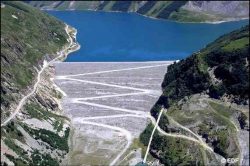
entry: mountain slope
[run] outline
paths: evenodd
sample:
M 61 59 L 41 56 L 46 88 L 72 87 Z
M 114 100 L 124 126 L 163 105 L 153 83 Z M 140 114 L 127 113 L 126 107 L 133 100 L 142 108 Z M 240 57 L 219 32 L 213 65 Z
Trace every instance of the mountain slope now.
M 249 18 L 249 1 L 231 1 L 227 2 L 223 1 L 70 1 L 56 1 L 52 2 L 44 1 L 26 1 L 27 3 L 43 10 L 93 10 L 114 11 L 131 12 L 135 12 L 147 16 L 158 18 L 174 20 L 186 22 L 203 22 L 210 21 L 208 22 L 223 21 L 228 21 L 237 20 L 245 18 Z
M 248 91 L 249 85 L 248 81 L 249 77 L 248 73 L 249 49 L 249 27 L 245 27 L 237 31 L 235 31 L 221 37 L 210 44 L 205 48 L 194 54 L 185 60 L 182 60 L 178 63 L 174 65 L 168 66 L 168 72 L 165 76 L 164 80 L 162 84 L 162 88 L 164 89 L 163 94 L 169 97 L 171 100 L 180 99 L 186 96 L 208 90 L 211 97 L 216 98 L 220 98 L 225 96 L 232 95 L 234 102 L 241 103 L 246 103 L 248 98 Z
M 48 15 L 30 7 L 24 3 L 18 2 L 1 2 L 5 6 L 1 8 L 1 78 L 1 114 L 3 119 L 7 110 L 11 109 L 12 105 L 15 105 L 17 100 L 21 98 L 20 94 L 24 93 L 33 82 L 37 73 L 36 69 L 38 69 L 42 64 L 44 59 L 50 59 L 54 57 L 53 53 L 55 53 L 61 49 L 67 42 L 67 35 L 65 32 L 63 23 Z
M 175 12 L 172 13 L 169 18 L 173 20 L 181 21 L 196 22 L 211 21 L 209 22 L 224 21 L 228 21 L 237 20 L 245 18 L 250 18 L 248 17 L 249 13 L 249 2 L 247 1 L 188 1 L 186 4 L 181 7 L 179 11 Z
M 162 85 L 163 93 L 151 111 L 151 115 L 157 118 L 162 107 L 169 109 L 162 114 L 159 125 L 165 132 L 179 134 L 194 138 L 202 144 L 206 143 L 209 146 L 213 148 L 213 153 L 208 151 L 198 144 L 192 141 L 187 142 L 182 138 L 173 139 L 170 137 L 163 136 L 157 132 L 154 137 L 150 151 L 152 155 L 166 165 L 189 164 L 196 164 L 192 161 L 196 161 L 202 164 L 211 164 L 215 165 L 222 164 L 220 160 L 230 158 L 237 159 L 234 161 L 243 164 L 248 163 L 249 159 L 249 124 L 249 98 L 248 94 L 249 90 L 249 25 L 220 37 L 205 48 L 192 55 L 186 59 L 168 66 L 168 70 L 164 78 Z M 152 129 L 150 124 L 141 135 L 140 139 L 144 145 L 147 145 Z M 202 140 L 197 138 L 202 137 Z
M 57 57 L 62 58 L 75 49 L 77 45 L 74 43 L 76 31 L 55 18 L 32 7 L 22 2 L 1 1 L 1 6 L 1 165 L 58 165 L 62 161 L 69 150 L 68 140 L 70 129 L 70 123 L 68 119 L 60 115 L 62 109 L 59 100 L 63 95 L 55 90 L 55 86 L 51 79 L 55 71 L 49 62 Z M 17 107 L 20 101 L 25 101 L 19 110 Z M 20 100 L 33 91 L 34 92 L 25 100 Z M 10 120 L 6 121 L 8 117 L 12 117 Z

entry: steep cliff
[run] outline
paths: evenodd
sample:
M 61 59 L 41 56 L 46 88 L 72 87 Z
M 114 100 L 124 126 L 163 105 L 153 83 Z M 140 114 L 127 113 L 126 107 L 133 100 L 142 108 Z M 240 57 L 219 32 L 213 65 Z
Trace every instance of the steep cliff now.
M 55 18 L 32 7 L 24 3 L 20 2 L 2 1 L 1 4 L 1 119 L 1 165 L 58 165 L 62 161 L 69 150 L 68 144 L 68 140 L 70 129 L 70 123 L 68 119 L 60 115 L 61 109 L 59 100 L 63 95 L 56 90 L 55 86 L 50 78 L 53 78 L 54 70 L 50 60 L 59 60 L 75 49 L 77 45 L 73 42 L 75 37 L 76 31 Z
M 164 165 L 191 164 L 201 164 L 223 165 L 227 162 L 232 162 L 244 165 L 249 162 L 249 122 L 249 25 L 222 36 L 201 50 L 195 53 L 186 59 L 168 66 L 168 70 L 164 78 L 162 85 L 163 93 L 151 111 L 151 115 L 157 118 L 162 107 L 168 108 L 162 114 L 159 125 L 162 130 L 170 135 L 164 136 L 160 133 L 156 131 L 150 150 L 151 154 L 160 160 Z M 142 142 L 147 145 L 153 127 L 150 124 L 140 136 Z
M 56 1 L 52 2 L 46 1 L 26 1 L 27 3 L 43 10 L 93 10 L 114 11 L 131 12 L 135 12 L 147 16 L 158 18 L 174 20 L 186 22 L 205 22 L 226 21 L 237 20 L 245 18 L 248 18 L 249 12 L 249 1 Z

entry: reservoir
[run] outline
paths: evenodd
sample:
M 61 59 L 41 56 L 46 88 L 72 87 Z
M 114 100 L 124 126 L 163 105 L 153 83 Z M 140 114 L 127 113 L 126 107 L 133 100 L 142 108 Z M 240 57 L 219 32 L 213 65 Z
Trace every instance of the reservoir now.
M 68 62 L 117 62 L 140 61 L 158 61 L 177 60 L 182 59 L 203 48 L 209 43 L 213 41 L 220 36 L 248 24 L 248 20 L 229 22 L 217 24 L 197 23 L 180 23 L 171 21 L 148 18 L 134 13 L 106 12 L 95 11 L 47 11 L 51 14 L 77 29 L 77 41 L 81 44 L 81 49 L 69 55 L 66 60 Z

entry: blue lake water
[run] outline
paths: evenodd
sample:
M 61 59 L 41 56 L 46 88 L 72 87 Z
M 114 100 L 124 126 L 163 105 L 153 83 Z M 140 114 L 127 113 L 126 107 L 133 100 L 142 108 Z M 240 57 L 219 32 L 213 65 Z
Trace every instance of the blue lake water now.
M 215 24 L 185 23 L 179 23 L 171 21 L 152 19 L 132 13 L 117 13 L 107 12 L 85 11 L 49 11 L 48 13 L 53 15 L 74 27 L 78 30 L 77 39 L 81 46 L 80 50 L 69 55 L 66 61 L 71 62 L 102 61 L 149 61 L 172 60 L 182 59 L 201 49 L 218 37 L 224 34 L 248 24 L 248 20 Z

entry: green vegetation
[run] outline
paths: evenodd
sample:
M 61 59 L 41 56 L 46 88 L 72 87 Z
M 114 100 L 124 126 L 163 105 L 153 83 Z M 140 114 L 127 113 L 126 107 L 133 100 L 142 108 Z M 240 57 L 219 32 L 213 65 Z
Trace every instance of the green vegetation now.
M 245 114 L 241 112 L 238 118 L 238 120 L 240 124 L 241 129 L 245 129 L 246 126 L 248 131 L 249 131 L 249 127 L 247 127 L 247 119 L 249 122 L 248 118 L 249 119 L 247 116 L 246 114 L 245 116 Z M 249 117 L 249 114 L 248 115 Z
M 220 2 L 222 4 L 214 3 L 207 4 L 203 2 L 192 2 L 192 4 L 186 5 L 187 1 L 75 1 L 72 6 L 69 1 L 59 1 L 55 2 L 41 1 L 28 1 L 26 2 L 38 8 L 54 10 L 67 10 L 71 9 L 80 10 L 92 10 L 115 11 L 131 12 L 132 11 L 144 15 L 152 17 L 159 18 L 167 19 L 184 22 L 200 22 L 211 21 L 209 22 L 218 21 L 228 21 L 228 19 L 240 19 L 248 17 L 248 13 L 246 12 L 249 7 L 249 2 L 240 2 L 232 4 Z M 219 9 L 210 9 L 211 4 L 220 6 L 226 9 L 229 8 L 233 11 L 227 11 L 228 13 L 221 12 Z M 237 14 L 240 12 L 244 12 L 244 14 L 240 16 Z M 200 11 L 197 11 L 197 8 L 200 8 Z
M 168 126 L 170 123 L 168 118 L 167 115 L 166 115 L 163 113 L 159 122 L 159 124 L 160 128 L 167 132 L 171 132 L 171 131 L 168 127 Z
M 41 139 L 40 140 L 49 144 L 50 146 L 46 145 L 46 148 L 51 150 L 55 149 L 62 150 L 68 153 L 69 149 L 68 144 L 68 139 L 70 130 L 71 129 L 67 128 L 63 137 L 61 137 L 56 133 L 43 129 L 34 129 L 28 126 L 24 123 L 16 122 L 12 121 L 1 128 L 1 134 L 5 137 L 4 142 L 8 147 L 21 157 L 15 158 L 9 155 L 10 160 L 20 165 L 45 165 L 43 166 L 49 165 L 53 166 L 58 164 L 58 160 L 54 159 L 48 154 L 40 154 L 35 151 L 31 152 L 31 156 L 32 160 L 29 159 L 25 150 L 15 144 L 14 140 L 16 139 L 24 143 L 26 142 L 23 135 L 17 128 L 19 125 L 25 129 L 31 136 L 37 140 Z M 30 115 L 35 118 L 42 120 L 47 120 L 52 117 L 55 119 L 55 123 L 53 125 L 55 130 L 58 132 L 62 131 L 65 118 L 61 116 L 52 113 L 52 112 L 44 110 L 41 106 L 34 102 L 30 102 L 30 103 L 25 105 L 25 108 Z
M 144 145 L 146 144 L 144 144 L 139 140 L 141 139 L 135 138 L 133 141 L 133 142 L 129 150 L 132 149 L 130 150 L 141 148 L 142 156 L 142 157 L 145 156 L 146 150 L 147 150 L 147 146 Z
M 37 150 L 35 150 L 33 154 L 32 152 L 31 159 L 32 157 L 32 161 L 31 165 L 34 166 L 40 165 L 41 166 L 59 166 L 59 165 L 58 161 L 52 158 L 51 157 L 50 155 L 45 153 L 45 154 L 38 153 L 40 152 Z
M 185 60 L 182 60 L 178 63 L 173 64 L 168 67 L 168 71 L 166 75 L 162 84 L 163 92 L 163 96 L 169 97 L 169 102 L 172 103 L 192 94 L 204 92 L 209 90 L 209 95 L 214 98 L 218 98 L 225 94 L 233 95 L 236 96 L 235 102 L 240 103 L 244 103 L 248 97 L 248 91 L 249 85 L 248 78 L 249 80 L 248 69 L 247 64 L 249 60 L 249 42 L 246 42 L 246 37 L 249 41 L 249 26 L 245 26 L 239 30 L 234 31 L 228 34 L 221 37 L 210 44 L 199 52 L 192 55 Z M 222 84 L 216 85 L 212 84 L 211 79 L 207 70 L 209 68 L 215 68 L 214 74 L 217 79 L 222 80 Z M 232 43 L 237 45 L 232 48 Z
M 22 123 L 23 128 L 31 135 L 36 139 L 40 139 L 44 142 L 48 143 L 52 148 L 57 149 L 63 150 L 67 152 L 69 151 L 68 140 L 70 129 L 68 128 L 66 129 L 65 134 L 63 137 L 61 137 L 57 134 L 48 130 L 42 129 L 34 129 L 30 128 L 27 126 L 23 124 Z
M 52 89 L 52 93 L 53 97 L 54 97 L 58 99 L 62 99 L 63 96 L 61 92 L 57 91 L 56 89 Z
M 225 117 L 230 118 L 230 116 L 232 116 L 235 111 L 236 110 L 233 110 L 230 108 L 222 104 L 220 104 L 210 101 L 209 103 L 212 108 L 217 111 L 220 115 Z
M 56 120 L 54 124 L 53 125 L 55 130 L 58 132 L 62 131 L 63 127 L 63 121 L 61 120 Z
M 27 152 L 25 151 L 23 151 L 23 153 L 18 154 L 23 157 L 21 158 L 16 158 L 8 154 L 5 154 L 6 157 L 16 165 L 19 166 L 28 166 L 26 165 L 35 166 L 39 166 L 37 165 L 44 166 L 59 166 L 59 163 L 48 154 L 40 154 L 38 150 L 34 150 L 34 151 L 31 155 L 31 159 L 27 157 Z M 25 157 L 25 161 L 24 159 Z
M 146 146 L 148 146 L 148 143 L 152 132 L 154 127 L 152 123 L 150 123 L 145 130 L 141 133 L 140 138 L 139 136 L 140 142 L 141 142 Z
M 3 132 L 4 136 L 6 136 L 8 138 L 17 139 L 21 141 L 22 142 L 24 142 L 23 135 L 17 128 L 17 126 L 18 124 L 13 121 L 12 121 L 5 126 L 1 127 L 1 131 Z M 2 131 L 4 130 L 5 132 Z
M 209 103 L 208 107 L 200 110 L 191 110 L 186 106 L 183 108 L 177 108 L 171 105 L 167 114 L 174 119 L 179 123 L 184 126 L 192 124 L 197 124 L 193 127 L 189 128 L 194 131 L 203 137 L 206 141 L 208 143 L 212 144 L 219 154 L 223 156 L 237 156 L 239 152 L 237 145 L 237 141 L 233 140 L 235 139 L 237 133 L 235 124 L 231 120 L 236 112 L 236 110 L 234 110 L 221 104 L 216 103 L 208 100 L 208 101 L 204 100 L 203 103 Z M 190 98 L 185 105 L 193 105 L 199 101 Z M 233 150 L 228 147 L 235 147 Z M 164 125 L 161 121 L 160 121 L 160 125 Z
M 4 143 L 17 154 L 22 156 L 23 158 L 27 158 L 27 151 L 24 150 L 18 146 L 12 141 L 14 140 L 8 139 L 4 139 Z
M 37 70 L 39 70 L 45 60 L 49 61 L 56 57 L 56 52 L 60 50 L 68 44 L 67 40 L 68 36 L 65 31 L 65 24 L 54 17 L 49 15 L 45 12 L 36 9 L 22 2 L 12 1 L 1 1 L 1 83 L 1 115 L 3 115 L 3 119 L 10 115 L 10 105 L 14 104 L 18 101 L 20 94 L 24 95 L 29 87 L 34 83 L 37 75 Z M 1 131 L 5 145 L 16 153 L 18 157 L 5 154 L 6 157 L 16 165 L 59 165 L 55 158 L 53 160 L 49 154 L 38 154 L 37 151 L 31 152 L 31 156 L 28 156 L 28 152 L 15 141 L 19 141 L 25 144 L 27 141 L 18 127 L 23 127 L 32 136 L 43 141 L 48 143 L 52 148 L 62 150 L 68 152 L 68 147 L 69 127 L 65 132 L 65 136 L 61 137 L 56 133 L 42 129 L 33 129 L 18 121 L 20 120 L 13 121 L 13 120 L 5 126 L 1 127 Z M 33 100 L 30 100 L 30 102 L 25 104 L 23 112 L 29 115 L 31 118 L 35 118 L 41 120 L 48 120 L 52 118 L 56 119 L 54 126 L 57 131 L 62 131 L 65 117 L 58 115 L 46 110 L 46 108 Z M 52 90 L 51 95 L 60 98 L 62 95 Z M 35 149 L 31 144 L 31 149 Z M 42 2 L 39 6 L 43 6 Z
M 173 102 L 178 100 L 186 96 L 188 96 L 192 94 L 199 93 L 203 91 L 208 88 L 209 84 L 208 85 L 209 80 L 208 75 L 207 73 L 203 73 L 199 68 L 200 62 L 198 62 L 198 60 L 195 55 L 191 55 L 193 56 L 187 58 L 186 60 L 182 60 L 178 63 L 173 64 L 168 67 L 168 71 L 164 78 L 164 80 L 162 84 L 163 92 L 163 96 L 165 96 L 169 97 L 169 103 L 172 104 Z
M 36 118 L 40 120 L 47 120 L 51 118 L 52 117 L 54 118 L 62 121 L 66 119 L 66 117 L 59 115 L 55 114 L 50 111 L 45 110 L 43 107 L 36 103 L 34 102 L 30 102 L 32 103 L 29 103 L 24 106 L 26 111 L 27 111 L 27 112 L 32 118 Z
M 157 102 L 151 110 L 150 112 L 152 116 L 156 119 L 157 119 L 160 111 L 166 102 L 164 102 L 168 100 L 166 99 L 168 98 L 160 97 Z M 169 106 L 167 105 L 165 108 L 166 108 Z
M 167 165 L 203 165 L 203 163 L 201 154 L 201 149 L 196 145 L 193 143 L 184 139 L 169 137 L 159 135 L 158 131 L 156 131 L 154 135 L 152 143 L 150 149 L 151 154 L 155 157 L 159 159 L 162 164 Z M 144 131 L 140 136 L 140 141 L 146 146 L 148 145 L 149 139 L 152 132 L 153 126 L 151 123 Z M 188 151 L 189 148 L 189 153 Z
M 5 155 L 8 159 L 14 163 L 14 165 L 19 166 L 27 166 L 27 162 L 22 159 L 18 158 L 16 158 L 8 154 L 5 154 Z
M 1 9 L 1 79 L 2 88 L 1 93 L 2 112 L 7 112 L 4 110 L 9 110 L 10 103 L 16 102 L 16 95 L 22 93 L 26 88 L 31 85 L 34 80 L 36 75 L 34 67 L 39 68 L 45 58 L 53 58 L 55 53 L 63 47 L 67 42 L 67 35 L 64 29 L 65 24 L 55 18 L 28 5 L 22 2 L 2 1 L 5 7 Z
M 199 132 L 198 130 L 199 135 L 200 135 L 207 140 L 207 142 L 212 144 L 214 148 L 214 151 L 219 154 L 226 158 L 228 158 L 237 157 L 239 153 L 240 152 L 238 147 L 237 146 L 237 141 L 234 140 L 235 136 L 236 138 L 236 133 L 226 129 L 217 129 L 217 131 L 215 126 L 210 124 L 207 122 L 204 123 L 197 126 L 198 129 L 199 127 Z M 233 147 L 235 148 L 231 149 L 229 149 Z
M 25 105 L 25 109 L 32 118 L 35 118 L 41 120 L 46 119 L 46 120 L 50 117 L 48 117 L 46 113 L 45 115 L 45 110 L 42 109 L 39 105 L 32 103 L 31 104 L 27 104 Z
M 210 13 L 209 14 L 203 11 L 203 12 L 192 11 L 183 9 L 180 9 L 180 10 L 172 12 L 168 18 L 172 20 L 174 20 L 182 22 L 199 22 L 214 21 L 223 20 L 224 17 L 217 14 L 215 15 L 214 13 L 214 15 Z
M 169 18 L 170 14 L 175 11 L 178 11 L 180 7 L 181 8 L 184 4 L 185 5 L 187 1 L 172 1 L 171 3 L 166 6 L 165 7 L 157 16 L 157 18 Z
M 54 118 L 56 119 L 54 123 L 53 122 L 54 129 L 58 132 L 60 132 L 63 128 L 63 124 L 66 118 L 60 115 L 55 114 L 50 111 L 45 110 L 45 109 L 36 103 L 32 102 L 30 103 L 25 105 L 25 109 L 29 115 L 33 118 L 35 118 L 41 120 L 48 120 L 53 117 Z
M 198 52 L 193 54 L 186 59 L 168 66 L 168 71 L 165 75 L 162 85 L 163 93 L 151 110 L 151 115 L 157 120 L 159 112 L 163 106 L 168 109 L 167 113 L 162 115 L 159 125 L 165 132 L 177 132 L 184 135 L 178 128 L 171 120 L 172 119 L 184 126 L 190 126 L 189 129 L 200 135 L 213 147 L 215 152 L 226 158 L 238 157 L 240 152 L 237 141 L 237 126 L 232 119 L 238 120 L 242 129 L 248 129 L 247 124 L 247 116 L 241 113 L 235 117 L 238 111 L 221 103 L 214 102 L 213 99 L 207 99 L 207 97 L 197 95 L 202 93 L 207 95 L 211 98 L 218 99 L 230 95 L 230 101 L 239 104 L 246 104 L 249 98 L 248 94 L 249 88 L 249 71 L 248 67 L 249 59 L 249 25 L 237 30 L 222 36 Z M 193 153 L 186 154 L 187 149 L 192 151 L 195 147 L 191 147 L 191 143 L 185 140 L 175 139 L 171 137 L 161 136 L 156 131 L 150 149 L 151 155 L 159 159 L 163 164 L 170 165 L 197 165 L 192 161 L 199 161 L 198 165 L 203 165 L 205 152 L 201 147 L 195 148 L 200 150 L 197 150 Z M 153 127 L 151 123 L 140 136 L 140 141 L 147 146 Z M 214 76 L 220 83 L 213 83 Z M 198 152 L 200 154 L 193 155 Z
M 249 38 L 247 37 L 243 37 L 245 38 L 238 39 L 230 42 L 230 43 L 223 47 L 224 51 L 231 52 L 229 51 L 233 51 L 239 49 L 243 49 L 243 48 L 248 46 L 249 44 Z
M 216 134 L 217 140 L 213 142 L 214 150 L 217 153 L 225 157 L 226 158 L 234 158 L 238 157 L 238 155 L 240 151 L 237 146 L 237 142 L 234 140 L 232 139 L 236 136 L 231 134 L 226 130 L 221 130 L 214 133 L 215 136 Z M 230 145 L 232 145 L 231 141 L 233 141 L 235 146 L 233 150 L 230 151 L 230 153 L 227 151 Z

